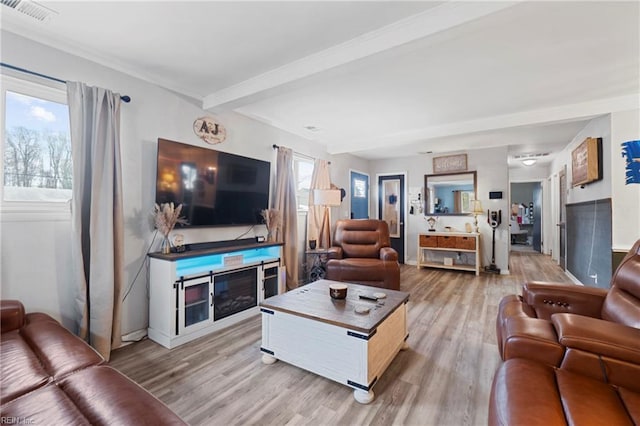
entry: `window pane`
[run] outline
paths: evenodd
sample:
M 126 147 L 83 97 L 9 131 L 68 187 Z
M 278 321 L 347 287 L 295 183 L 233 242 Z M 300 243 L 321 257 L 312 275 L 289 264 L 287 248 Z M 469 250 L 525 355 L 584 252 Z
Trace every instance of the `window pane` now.
M 294 167 L 296 179 L 296 193 L 298 210 L 308 211 L 309 195 L 309 188 L 310 188 L 314 165 L 313 161 L 297 158 L 294 161 Z
M 354 191 L 353 196 L 355 198 L 365 198 L 366 196 L 366 181 L 361 179 L 360 179 L 355 178 L 353 182 Z
M 69 115 L 67 105 L 10 91 L 6 91 L 4 158 L 3 163 L 4 201 L 67 201 L 71 198 L 72 178 L 71 145 L 69 134 Z

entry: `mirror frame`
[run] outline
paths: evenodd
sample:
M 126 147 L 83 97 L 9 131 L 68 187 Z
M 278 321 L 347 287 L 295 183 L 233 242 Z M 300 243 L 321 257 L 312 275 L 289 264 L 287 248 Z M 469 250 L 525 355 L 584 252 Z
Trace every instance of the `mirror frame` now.
M 474 171 L 469 171 L 450 173 L 442 173 L 436 174 L 424 175 L 424 216 L 470 216 L 474 214 L 472 212 L 462 213 L 438 213 L 430 212 L 429 210 L 430 198 L 429 200 L 428 182 L 429 178 L 448 176 L 467 175 L 471 175 L 473 179 L 473 187 L 474 199 L 477 199 L 477 173 L 474 169 Z

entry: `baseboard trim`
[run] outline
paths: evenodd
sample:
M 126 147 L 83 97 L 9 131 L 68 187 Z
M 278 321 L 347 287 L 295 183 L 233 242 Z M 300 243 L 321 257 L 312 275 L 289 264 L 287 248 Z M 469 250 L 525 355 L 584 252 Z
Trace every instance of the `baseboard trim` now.
M 121 336 L 121 339 L 123 343 L 122 346 L 125 346 L 131 343 L 133 343 L 137 342 L 141 340 L 147 336 L 147 329 L 145 328 L 146 329 L 141 329 Z
M 565 274 L 573 283 L 577 285 L 584 286 L 584 285 L 580 280 L 567 270 L 565 270 Z

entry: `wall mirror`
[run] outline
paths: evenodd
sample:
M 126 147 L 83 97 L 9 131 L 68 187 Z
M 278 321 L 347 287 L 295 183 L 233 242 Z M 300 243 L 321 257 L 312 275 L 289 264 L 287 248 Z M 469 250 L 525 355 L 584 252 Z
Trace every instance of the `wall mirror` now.
M 473 211 L 473 205 L 472 201 L 476 199 L 477 192 L 476 177 L 476 171 L 466 172 L 431 175 L 425 175 L 425 215 L 470 215 Z

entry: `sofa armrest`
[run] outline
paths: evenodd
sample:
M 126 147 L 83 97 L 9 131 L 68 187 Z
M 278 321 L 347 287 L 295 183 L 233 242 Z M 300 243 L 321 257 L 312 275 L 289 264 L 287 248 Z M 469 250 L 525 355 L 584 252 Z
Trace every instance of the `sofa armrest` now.
M 558 336 L 559 343 L 568 348 L 576 349 L 607 357 L 629 362 L 640 365 L 640 329 L 608 321 L 571 314 L 554 314 L 551 319 Z
M 607 290 L 598 288 L 580 286 L 572 284 L 567 284 L 534 281 L 525 283 L 523 290 L 523 302 L 531 306 L 534 310 L 538 318 L 549 320 L 554 313 L 573 313 L 596 318 L 600 317 L 601 312 L 604 300 L 607 294 Z
M 342 259 L 343 257 L 343 251 L 342 247 L 337 246 L 333 246 L 328 249 L 327 258 L 330 259 Z
M 25 319 L 25 312 L 23 304 L 17 300 L 2 300 L 0 303 L 0 317 L 1 331 L 2 333 L 20 328 L 24 325 Z
M 380 258 L 381 260 L 390 261 L 397 261 L 398 259 L 398 254 L 396 250 L 390 247 L 382 247 L 380 250 Z

